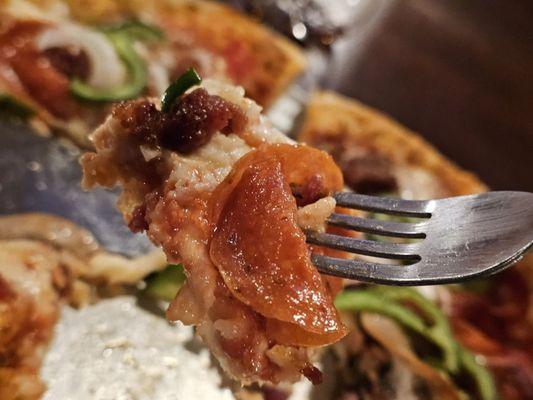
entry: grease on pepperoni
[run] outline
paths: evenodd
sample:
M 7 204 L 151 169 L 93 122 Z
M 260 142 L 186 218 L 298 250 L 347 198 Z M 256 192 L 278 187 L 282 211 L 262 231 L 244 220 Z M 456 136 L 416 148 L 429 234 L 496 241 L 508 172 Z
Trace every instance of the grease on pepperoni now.
M 331 343 L 341 338 L 346 332 L 332 303 L 332 295 L 322 278 L 310 261 L 310 253 L 303 233 L 296 223 L 297 203 L 291 191 L 291 184 L 302 185 L 311 177 L 321 174 L 325 187 L 330 193 L 342 187 L 342 179 L 335 165 L 326 153 L 304 146 L 282 145 L 270 145 L 251 152 L 237 163 L 231 175 L 222 183 L 213 197 L 216 201 L 212 206 L 212 216 L 215 226 L 210 247 L 211 259 L 218 268 L 226 284 L 233 295 L 262 315 L 270 319 L 268 323 L 273 329 L 269 329 L 282 343 L 307 346 Z

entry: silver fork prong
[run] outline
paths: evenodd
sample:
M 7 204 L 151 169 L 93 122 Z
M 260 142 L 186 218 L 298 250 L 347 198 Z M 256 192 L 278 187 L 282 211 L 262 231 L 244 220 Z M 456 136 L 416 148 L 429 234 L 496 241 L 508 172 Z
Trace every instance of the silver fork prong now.
M 424 238 L 425 236 L 424 230 L 426 226 L 424 222 L 416 223 L 407 223 L 392 221 L 385 221 L 376 219 L 355 217 L 348 215 L 335 213 L 330 215 L 327 221 L 329 224 L 340 227 L 354 230 L 360 232 L 369 233 L 387 236 L 406 238 Z
M 416 243 L 408 244 L 402 244 L 387 242 L 381 242 L 369 240 L 363 240 L 326 233 L 322 233 L 311 231 L 306 231 L 307 242 L 311 244 L 319 245 L 340 250 L 358 254 L 392 259 L 413 260 L 419 260 L 420 256 L 417 253 L 418 246 Z
M 424 218 L 429 218 L 435 207 L 435 202 L 432 200 L 425 201 L 415 200 L 407 200 L 385 197 L 379 197 L 363 195 L 349 192 L 341 192 L 334 195 L 336 201 L 338 206 L 374 212 Z
M 415 264 L 404 266 L 372 263 L 359 260 L 338 258 L 312 253 L 311 258 L 313 263 L 321 273 L 336 276 L 343 278 L 367 282 L 384 284 L 405 285 L 422 284 L 418 279 L 412 277 L 417 274 L 413 274 L 414 270 L 418 270 L 419 266 Z

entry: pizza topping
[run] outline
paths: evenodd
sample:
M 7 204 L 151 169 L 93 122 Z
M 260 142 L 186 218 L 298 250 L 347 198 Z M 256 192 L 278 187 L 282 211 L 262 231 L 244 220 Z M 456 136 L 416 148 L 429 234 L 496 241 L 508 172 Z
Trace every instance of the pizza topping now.
M 244 382 L 296 380 L 304 373 L 318 382 L 319 372 L 310 367 L 312 348 L 338 341 L 346 332 L 332 303 L 339 286 L 321 276 L 311 262 L 304 235 L 297 223 L 297 204 L 291 187 L 303 191 L 307 201 L 339 190 L 343 187 L 342 175 L 328 154 L 302 145 L 266 143 L 289 141 L 262 121 L 258 107 L 244 97 L 241 89 L 206 80 L 202 86 L 181 96 L 165 114 L 146 98 L 117 105 L 112 116 L 93 135 L 96 152 L 83 155 L 84 186 L 122 184 L 125 188 L 118 205 L 133 230 L 145 230 L 149 238 L 164 250 L 170 263 L 182 263 L 187 278 L 182 287 L 164 288 L 164 296 L 179 289 L 167 312 L 168 318 L 197 326 L 197 330 L 227 371 Z M 158 149 L 153 158 L 142 148 Z
M 350 188 L 356 192 L 366 194 L 376 194 L 397 191 L 397 186 L 396 179 L 393 173 L 392 162 L 388 159 L 377 154 L 368 153 L 360 157 L 352 158 L 341 164 L 346 183 Z
M 161 110 L 166 113 L 170 111 L 173 105 L 177 99 L 181 96 L 190 88 L 201 83 L 201 78 L 198 74 L 194 68 L 190 68 L 181 74 L 165 91 L 162 99 L 161 106 Z
M 69 47 L 52 47 L 45 50 L 43 53 L 48 59 L 54 68 L 70 78 L 78 78 L 83 80 L 87 79 L 90 71 L 90 63 L 87 54 L 82 50 Z
M 133 98 L 139 95 L 145 87 L 147 82 L 147 72 L 144 62 L 137 53 L 133 45 L 133 40 L 126 34 L 115 32 L 107 35 L 115 50 L 123 62 L 128 72 L 129 76 L 128 81 L 117 87 L 101 89 L 90 85 L 78 79 L 74 79 L 71 83 L 71 89 L 72 93 L 81 99 L 95 101 L 115 101 Z
M 340 175 L 336 176 L 334 164 L 328 165 L 328 155 L 305 146 L 273 145 L 263 147 L 250 153 L 238 162 L 231 175 L 219 187 L 213 196 L 211 213 L 215 226 L 210 248 L 211 257 L 233 295 L 266 317 L 289 323 L 285 330 L 290 329 L 292 324 L 297 325 L 290 331 L 297 331 L 298 326 L 307 332 L 324 335 L 323 339 L 315 338 L 311 340 L 314 344 L 325 344 L 336 340 L 344 335 L 344 330 L 333 307 L 331 296 L 311 261 L 304 234 L 296 223 L 297 206 L 288 183 L 302 184 L 308 177 L 319 176 L 323 179 L 325 189 L 331 193 L 342 182 Z M 292 344 L 309 344 L 309 339 L 293 334 L 284 337 Z M 306 160 L 305 164 L 294 160 Z M 330 172 L 323 166 L 331 168 Z M 332 175 L 326 178 L 328 172 Z
M 217 131 L 239 134 L 243 129 L 246 123 L 246 118 L 240 108 L 218 96 L 209 94 L 205 89 L 200 88 L 183 97 L 168 115 L 161 137 L 161 143 L 163 147 L 183 153 L 189 153 L 206 144 Z
M 167 301 L 172 301 L 183 285 L 186 279 L 184 272 L 183 265 L 179 264 L 177 265 L 173 264 L 169 264 L 164 270 L 152 273 L 145 280 L 146 286 L 143 292 L 153 297 Z
M 6 24 L 0 31 L 0 70 L 8 71 L 9 79 L 15 81 L 14 83 L 22 86 L 23 90 L 55 116 L 67 118 L 78 113 L 78 105 L 69 97 L 69 79 L 53 67 L 50 62 L 35 45 L 35 38 L 46 28 L 45 24 L 34 21 L 14 21 Z
M 59 61 L 59 69 L 72 79 L 70 86 L 71 93 L 84 100 L 99 101 L 116 101 L 136 97 L 144 90 L 147 84 L 147 66 L 134 47 L 135 41 L 148 41 L 161 39 L 162 35 L 160 31 L 154 27 L 136 22 L 131 22 L 115 27 L 109 27 L 100 32 L 75 25 L 68 25 L 48 30 L 43 33 L 39 39 L 38 46 L 45 52 L 58 47 L 65 49 L 76 48 L 85 53 L 91 66 L 89 72 L 85 74 L 71 74 L 72 64 L 65 72 L 65 50 L 62 51 Z M 78 57 L 75 61 L 79 68 L 83 68 L 83 60 Z M 52 60 L 58 62 L 57 51 L 52 51 L 53 56 Z
M 346 185 L 356 192 L 366 194 L 378 194 L 392 192 L 398 190 L 398 184 L 395 172 L 395 167 L 391 159 L 381 154 L 373 148 L 364 143 L 353 144 L 347 135 L 331 135 L 326 132 L 318 132 L 311 135 L 317 139 L 315 145 L 331 154 L 343 173 Z
M 121 103 L 114 107 L 113 114 L 125 129 L 142 144 L 174 150 L 184 154 L 190 153 L 209 142 L 213 135 L 220 131 L 225 132 L 229 130 L 237 134 L 243 131 L 246 121 L 246 117 L 240 108 L 218 96 L 208 94 L 205 89 L 199 88 L 181 98 L 179 102 L 172 107 L 170 112 L 166 113 L 159 111 L 153 103 L 144 99 Z
M 31 117 L 35 114 L 35 110 L 33 108 L 8 94 L 0 93 L 0 117 L 7 119 L 16 119 L 24 121 Z
M 393 320 L 408 332 L 416 332 L 417 344 L 424 340 L 437 346 L 440 350 L 438 364 L 452 377 L 458 382 L 471 381 L 480 398 L 484 400 L 493 400 L 497 398 L 495 384 L 488 370 L 475 359 L 474 355 L 456 341 L 446 317 L 436 304 L 422 296 L 419 292 L 409 288 L 376 287 L 360 290 L 346 290 L 336 297 L 335 304 L 339 310 L 357 312 L 368 312 L 386 317 L 388 326 Z M 372 336 L 384 345 L 394 354 L 401 352 L 404 358 L 407 354 L 399 348 L 401 342 L 397 340 L 389 340 L 388 335 L 392 334 L 391 328 L 383 328 L 384 320 L 378 323 L 375 317 L 370 317 L 367 321 L 373 320 L 372 329 L 367 329 Z M 426 375 L 428 369 L 410 356 L 409 362 L 421 376 Z M 433 379 L 432 384 L 438 383 Z

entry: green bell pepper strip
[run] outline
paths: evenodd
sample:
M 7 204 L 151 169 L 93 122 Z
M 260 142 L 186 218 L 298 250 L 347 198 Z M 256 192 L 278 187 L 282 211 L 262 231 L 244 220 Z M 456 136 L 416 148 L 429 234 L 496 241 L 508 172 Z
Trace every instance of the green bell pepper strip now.
M 166 113 L 170 111 L 173 105 L 177 98 L 184 94 L 190 87 L 200 84 L 202 80 L 197 72 L 194 68 L 190 68 L 178 78 L 168 87 L 163 95 L 161 103 L 161 110 Z
M 459 347 L 459 355 L 463 371 L 473 378 L 479 395 L 482 400 L 495 400 L 500 399 L 492 377 L 489 371 L 475 360 L 475 356 L 463 347 Z
M 496 400 L 498 396 L 492 377 L 488 370 L 476 362 L 474 356 L 455 341 L 453 334 L 445 316 L 437 306 L 414 290 L 408 288 L 374 287 L 367 289 L 341 292 L 335 299 L 335 306 L 342 311 L 365 311 L 377 313 L 388 317 L 419 334 L 435 344 L 441 349 L 443 356 L 443 364 L 445 369 L 454 375 L 465 373 L 471 376 L 475 382 L 481 400 Z M 412 304 L 430 320 L 430 326 L 417 314 L 402 304 L 407 302 Z
M 103 27 L 102 30 L 107 33 L 119 33 L 128 35 L 131 38 L 135 40 L 146 41 L 152 41 L 163 40 L 165 37 L 163 32 L 158 27 L 141 22 L 141 21 L 134 20 L 132 21 L 128 21 L 118 25 Z
M 443 364 L 448 372 L 457 372 L 459 363 L 457 352 L 457 346 L 444 316 L 427 300 L 413 290 L 404 288 L 374 288 L 363 290 L 345 291 L 339 294 L 335 300 L 335 304 L 340 311 L 366 311 L 375 312 L 389 317 L 424 337 L 439 347 L 443 355 Z M 414 312 L 402 305 L 400 301 L 411 301 L 434 322 L 432 326 L 428 326 L 423 319 Z
M 172 301 L 183 285 L 186 279 L 182 264 L 174 265 L 176 264 L 169 264 L 164 270 L 151 274 L 145 280 L 146 286 L 144 290 L 144 293 L 156 298 L 168 301 Z
M 147 75 L 146 66 L 133 47 L 133 41 L 128 34 L 118 32 L 112 32 L 107 35 L 119 56 L 124 63 L 128 71 L 129 77 L 128 82 L 119 87 L 110 89 L 101 89 L 95 88 L 78 79 L 72 80 L 70 86 L 71 92 L 80 99 L 102 102 L 117 101 L 129 99 L 138 96 L 147 84 Z
M 431 326 L 427 327 L 425 335 L 442 350 L 443 356 L 443 365 L 446 370 L 453 373 L 457 372 L 459 367 L 459 361 L 457 353 L 457 343 L 454 338 L 446 317 L 436 305 L 431 301 L 423 297 L 420 293 L 415 290 L 407 288 L 388 288 L 378 287 L 373 289 L 387 298 L 397 302 L 410 302 L 416 306 L 427 318 L 431 320 Z
M 417 332 L 423 334 L 426 328 L 424 322 L 420 317 L 410 310 L 401 305 L 380 296 L 374 291 L 370 289 L 368 290 L 362 290 L 344 291 L 337 295 L 335 302 L 336 308 L 342 311 L 363 311 L 372 312 L 384 315 Z
M 34 115 L 35 115 L 36 111 L 31 107 L 20 101 L 9 94 L 5 93 L 0 93 L 0 117 L 6 119 L 11 119 L 26 120 Z

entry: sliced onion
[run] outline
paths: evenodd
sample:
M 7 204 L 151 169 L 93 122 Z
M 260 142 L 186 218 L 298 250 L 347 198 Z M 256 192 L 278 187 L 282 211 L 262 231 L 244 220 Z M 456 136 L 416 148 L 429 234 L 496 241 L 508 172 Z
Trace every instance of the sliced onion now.
M 408 339 L 400 327 L 392 320 L 388 318 L 377 314 L 369 313 L 361 313 L 361 323 L 366 332 L 390 352 L 394 356 L 402 361 L 418 376 L 426 381 L 432 391 L 434 398 L 441 399 L 460 400 L 459 391 L 447 376 L 435 369 L 418 358 L 411 348 Z
M 90 68 L 89 77 L 87 81 L 90 85 L 98 89 L 110 89 L 118 87 L 124 83 L 126 78 L 126 71 L 124 66 L 111 43 L 104 34 L 73 24 L 62 24 L 50 28 L 42 32 L 36 39 L 36 46 L 39 50 L 43 51 L 49 48 L 58 47 L 70 47 L 84 51 L 88 57 L 90 64 Z

